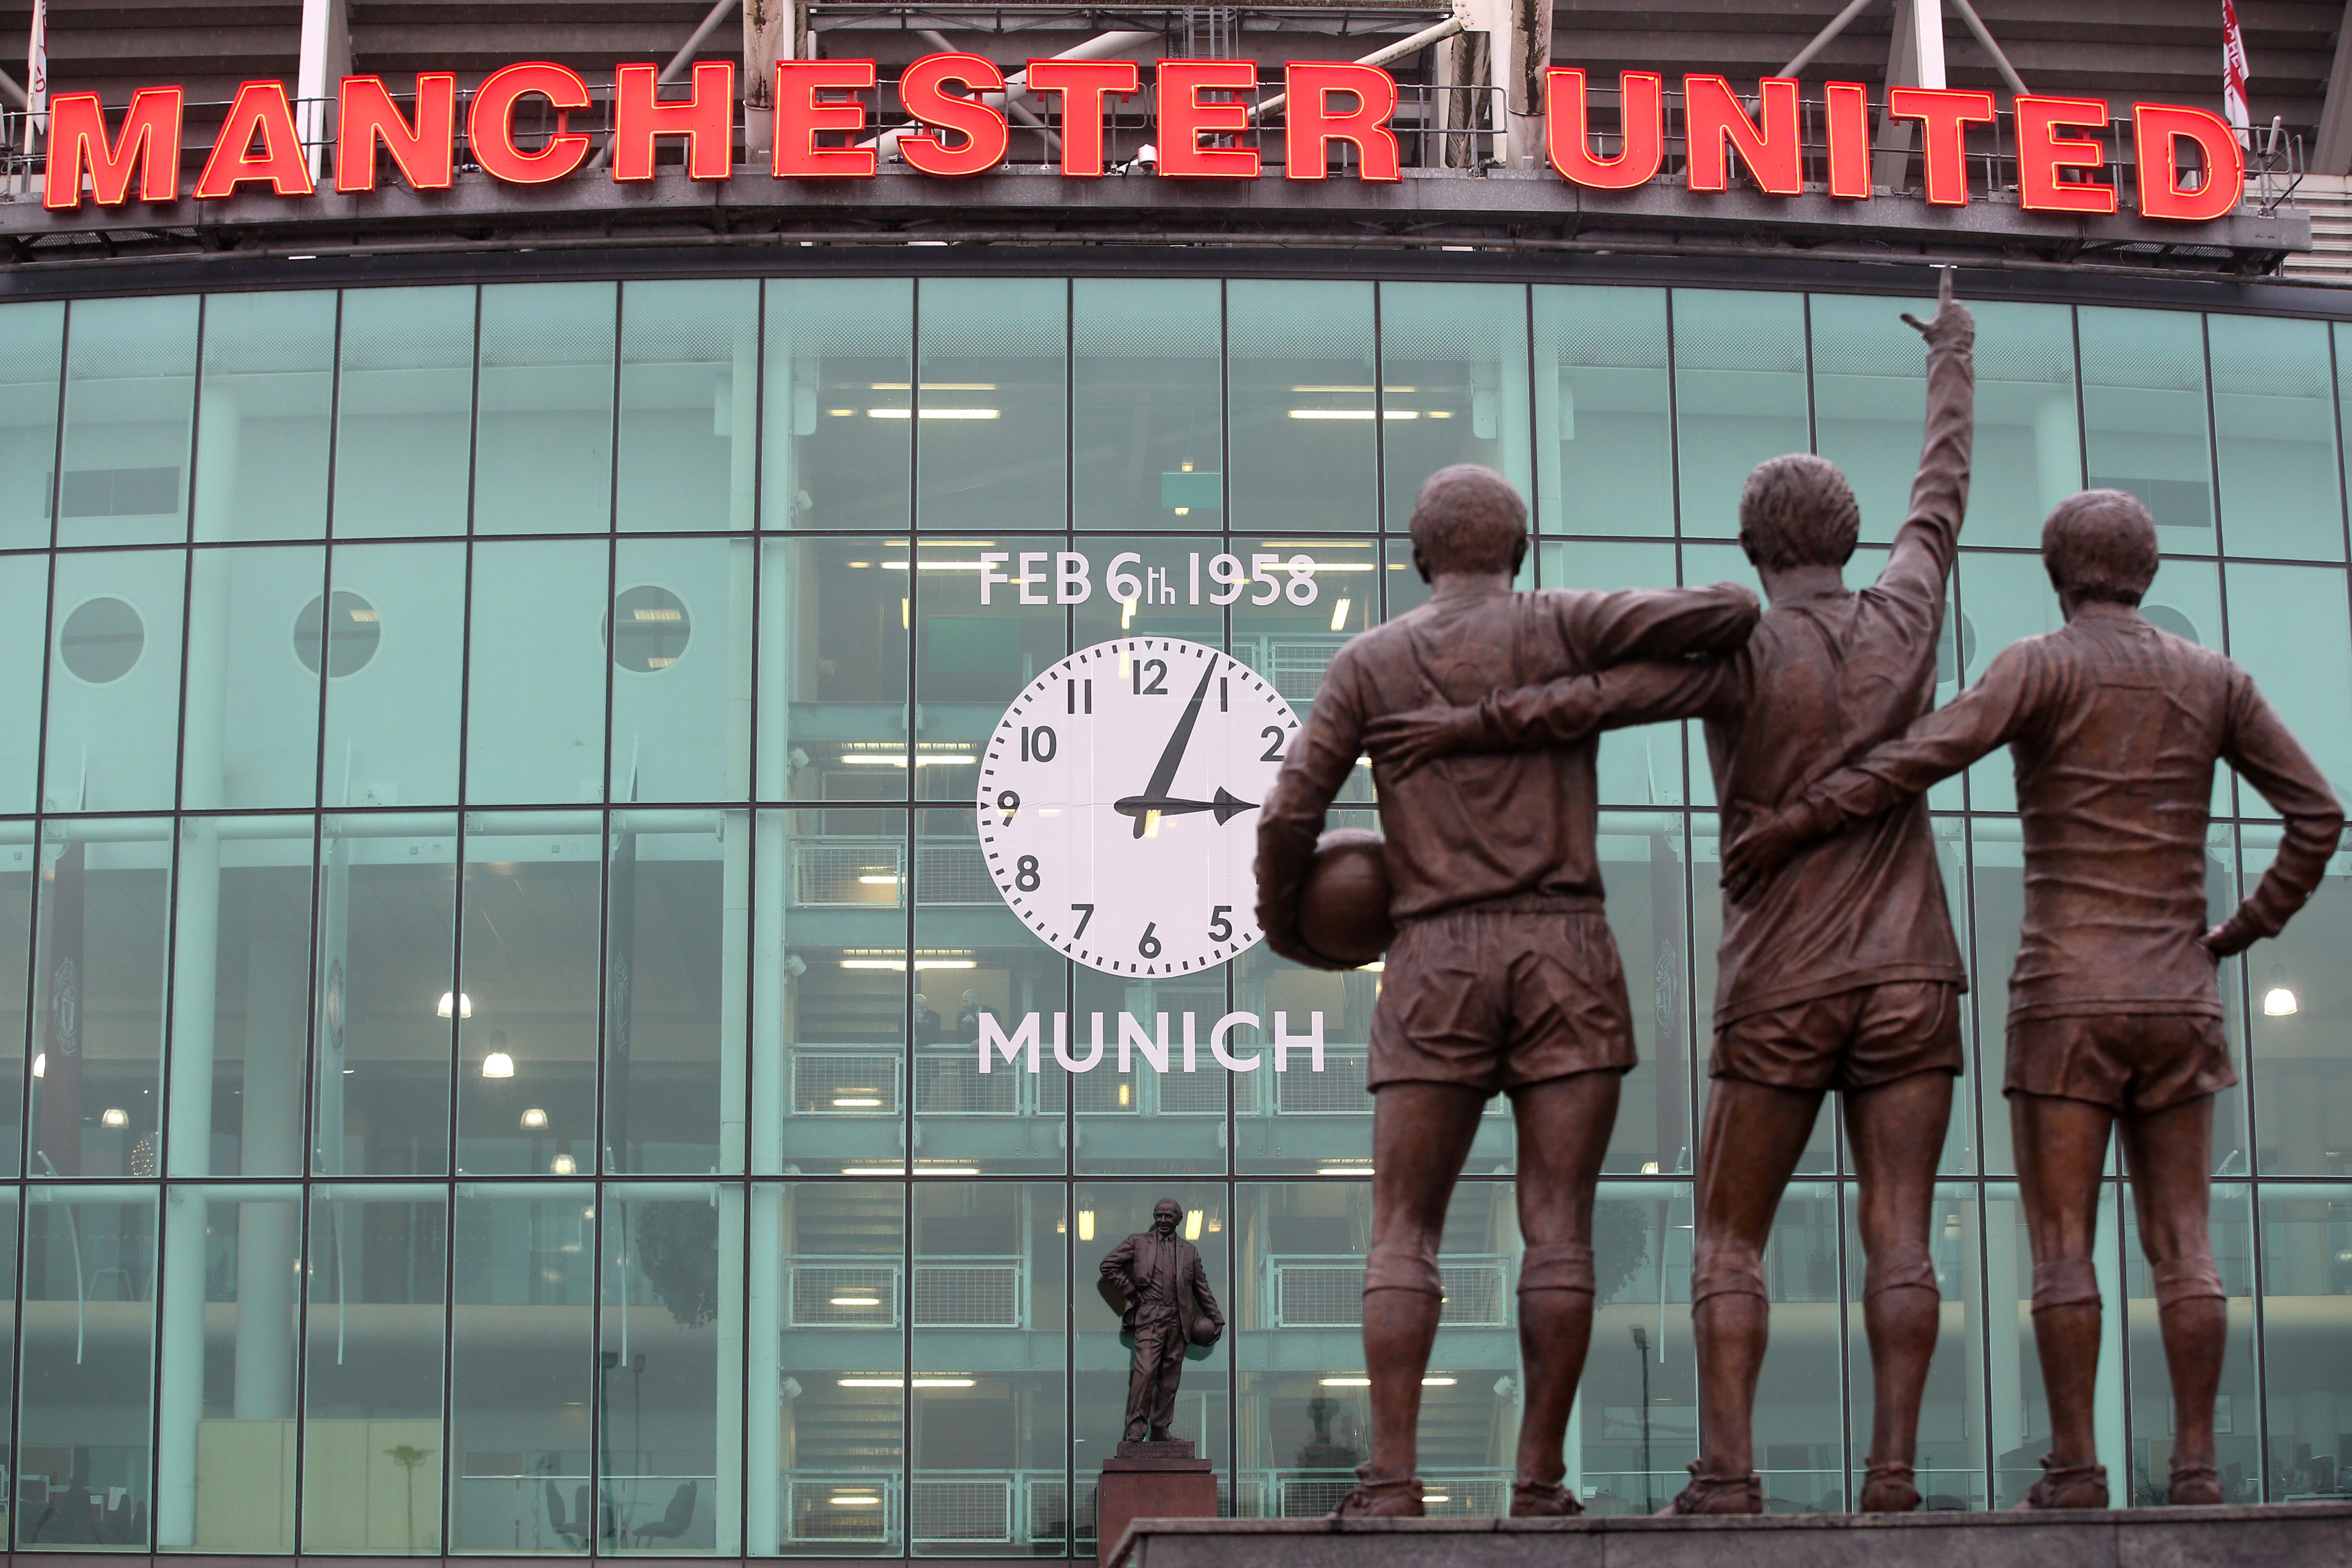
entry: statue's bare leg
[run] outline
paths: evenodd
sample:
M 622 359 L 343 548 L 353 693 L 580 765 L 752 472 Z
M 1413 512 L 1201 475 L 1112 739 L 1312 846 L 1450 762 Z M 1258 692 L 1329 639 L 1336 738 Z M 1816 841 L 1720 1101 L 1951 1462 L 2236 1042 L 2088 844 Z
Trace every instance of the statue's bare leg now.
M 1537 1083 L 1515 1093 L 1518 1219 L 1525 1248 L 1518 1290 L 1520 1342 L 1526 1388 L 1517 1453 L 1513 1512 L 1561 1514 L 1580 1511 L 1580 1503 L 1556 1491 L 1565 1471 L 1563 1442 L 1588 1349 L 1595 1304 L 1591 1247 L 1593 1195 L 1618 1106 L 1622 1074 L 1598 1069 Z
M 1864 1511 L 1910 1511 L 1919 1501 L 1913 1473 L 1921 1400 L 1940 1324 L 1940 1298 L 1929 1249 L 1935 1177 L 1950 1114 L 1954 1076 L 1943 1070 L 1927 1070 L 1843 1095 L 1843 1110 L 1859 1183 L 1859 1230 L 1867 1262 L 1864 1292 L 1864 1323 L 1871 1352 L 1874 1395 L 1869 1476 L 1858 1503 Z
M 2169 1501 L 2176 1503 L 2221 1503 L 2214 1439 L 2214 1405 L 2227 1342 L 2227 1306 L 2211 1254 L 2208 1216 L 2213 1100 L 2209 1094 L 2144 1116 L 2124 1118 L 2119 1130 L 2132 1185 L 2144 1250 L 2151 1267 L 2175 1410 Z
M 2032 1321 L 2052 1424 L 2053 1440 L 2043 1476 L 2028 1497 L 2031 1507 L 2106 1507 L 2108 1486 L 2095 1450 L 2094 1396 L 2101 1332 L 2101 1304 L 2093 1259 L 2100 1195 L 2100 1179 L 2113 1112 L 2103 1104 L 2015 1092 L 2010 1096 L 2013 1144 L 2033 1260 Z
M 1435 1259 L 1450 1196 L 1474 1139 L 1486 1096 L 1475 1088 L 1424 1082 L 1395 1082 L 1380 1087 L 1374 1094 L 1373 1235 L 1363 1300 L 1363 1333 L 1372 1414 L 1373 1447 L 1363 1478 L 1370 1485 L 1404 1481 L 1416 1474 L 1416 1429 L 1423 1376 L 1439 1322 L 1442 1298 Z
M 1702 1453 L 1693 1481 L 1675 1505 L 1679 1511 L 1756 1512 L 1761 1509 L 1760 1493 L 1753 1484 L 1752 1407 L 1769 1325 L 1760 1263 L 1783 1190 L 1811 1134 L 1824 1091 L 1772 1088 L 1739 1079 L 1717 1079 L 1712 1083 L 1702 1135 L 1696 1183 L 1693 1318 L 1700 1381 Z

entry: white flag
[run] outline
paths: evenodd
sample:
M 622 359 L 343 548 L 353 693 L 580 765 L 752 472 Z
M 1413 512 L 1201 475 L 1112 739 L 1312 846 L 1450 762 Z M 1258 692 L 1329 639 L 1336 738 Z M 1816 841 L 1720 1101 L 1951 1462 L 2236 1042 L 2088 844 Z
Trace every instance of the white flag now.
M 2246 144 L 2251 123 L 2248 93 L 2249 66 L 2235 0 L 2221 0 L 2224 34 L 2223 68 L 2223 98 L 2226 121 L 2238 131 L 2242 144 Z

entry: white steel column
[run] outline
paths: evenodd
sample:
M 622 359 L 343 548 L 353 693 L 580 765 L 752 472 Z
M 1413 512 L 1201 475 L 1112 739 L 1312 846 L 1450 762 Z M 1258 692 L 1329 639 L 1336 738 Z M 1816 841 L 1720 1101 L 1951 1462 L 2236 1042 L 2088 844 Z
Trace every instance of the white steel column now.
M 345 0 L 303 0 L 297 84 L 298 122 L 314 177 L 324 174 L 329 165 L 328 144 L 335 131 L 332 107 L 342 78 L 352 73 L 352 62 Z

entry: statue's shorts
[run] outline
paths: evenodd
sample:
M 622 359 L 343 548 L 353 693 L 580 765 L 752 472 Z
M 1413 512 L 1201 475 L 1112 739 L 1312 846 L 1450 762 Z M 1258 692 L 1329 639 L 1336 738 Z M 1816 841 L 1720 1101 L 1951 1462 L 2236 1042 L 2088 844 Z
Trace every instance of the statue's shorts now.
M 1926 1071 L 1962 1072 L 1964 1061 L 1958 988 L 1948 982 L 1887 982 L 1757 1013 L 1718 1026 L 1710 1067 L 1710 1076 L 1797 1090 L 1864 1089 Z
M 2085 1100 L 2129 1116 L 2149 1114 L 2235 1085 L 2223 1020 L 2212 1016 L 2107 1015 L 2011 1019 L 2004 1092 Z
M 1511 900 L 1404 921 L 1388 952 L 1371 1029 L 1368 1088 L 1406 1081 L 1455 1084 L 1494 1093 L 1587 1071 L 1631 1069 L 1636 1060 L 1631 1010 L 1622 964 L 1604 915 L 1596 908 L 1527 907 Z

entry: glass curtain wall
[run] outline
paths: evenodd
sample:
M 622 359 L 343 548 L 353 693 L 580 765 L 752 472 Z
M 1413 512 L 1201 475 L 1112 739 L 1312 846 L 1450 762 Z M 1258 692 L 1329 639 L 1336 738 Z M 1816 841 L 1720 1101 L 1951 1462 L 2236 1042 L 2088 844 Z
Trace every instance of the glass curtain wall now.
M 1810 448 L 1847 468 L 1863 506 L 1859 584 L 1902 521 L 1924 397 L 1913 298 L 1659 287 L 1184 277 L 471 283 L 0 305 L 0 636 L 38 676 L 0 698 L 0 1242 L 17 1285 L 0 1371 L 15 1551 L 1068 1558 L 1095 1551 L 1094 1479 L 1120 1429 L 1126 1353 L 1093 1271 L 1171 1196 L 1233 1328 L 1186 1375 L 1176 1418 L 1241 1516 L 1321 1512 L 1368 1443 L 1358 1299 L 1370 1218 L 1366 1041 L 1381 973 L 1304 972 L 1263 951 L 1178 978 L 1105 976 L 1036 942 L 994 889 L 973 820 L 981 755 L 1009 701 L 1055 660 L 1117 638 L 1176 637 L 1227 649 L 1304 712 L 1345 638 L 1423 601 L 1407 529 L 1419 480 L 1451 461 L 1498 467 L 1533 504 L 1528 587 L 1754 581 L 1733 541 L 1739 482 L 1756 459 Z M 2166 553 L 2148 617 L 2245 663 L 2339 786 L 2352 783 L 2352 587 L 2345 563 L 2343 329 L 2313 321 L 2024 301 L 1979 304 L 1978 466 L 1937 689 L 1947 700 L 2008 643 L 2059 624 L 2033 546 L 2048 506 L 2085 483 L 2131 489 L 2156 512 Z M 1600 848 L 1642 1049 L 1603 1166 L 1596 1337 L 1567 1459 L 1588 1508 L 1633 1514 L 1670 1496 L 1698 1444 L 1688 1310 L 1692 1171 L 1718 927 L 1717 805 L 1696 730 L 1670 723 L 1605 738 Z M 2220 1423 L 2233 1498 L 2331 1496 L 2352 1486 L 2352 856 L 2286 933 L 2221 972 L 2244 1082 L 2218 1106 L 2214 1228 L 2233 1317 Z M 1946 1145 L 1934 1262 L 1948 1306 L 1921 1436 L 1931 1507 L 2011 1504 L 2047 1440 L 1999 1056 L 2023 878 L 2009 764 L 1995 757 L 1931 797 L 1954 918 L 1975 969 L 1970 1071 Z M 1767 1268 L 1776 1316 L 1756 1436 L 1775 1507 L 1842 1509 L 1855 1487 L 1869 1405 L 1850 1159 L 1826 1117 L 1784 1203 Z M 1498 1103 L 1475 1144 L 1440 1254 L 1448 1294 L 1421 1432 L 1433 1514 L 1500 1512 L 1519 1409 L 1511 1136 Z M 2171 1441 L 2151 1303 L 2120 1172 L 2105 1195 L 2101 1439 L 2119 1503 L 2161 1487 Z M 2208 890 L 2217 914 L 2270 860 L 2277 818 L 2226 773 L 2217 782 Z M 1165 1069 L 1118 1043 L 1166 1016 L 1177 1045 Z M 1037 1017 L 1039 1071 L 983 1050 Z M 1375 822 L 1368 774 L 1344 791 L 1335 822 Z M 1273 1037 L 1318 1030 L 1319 1069 Z

